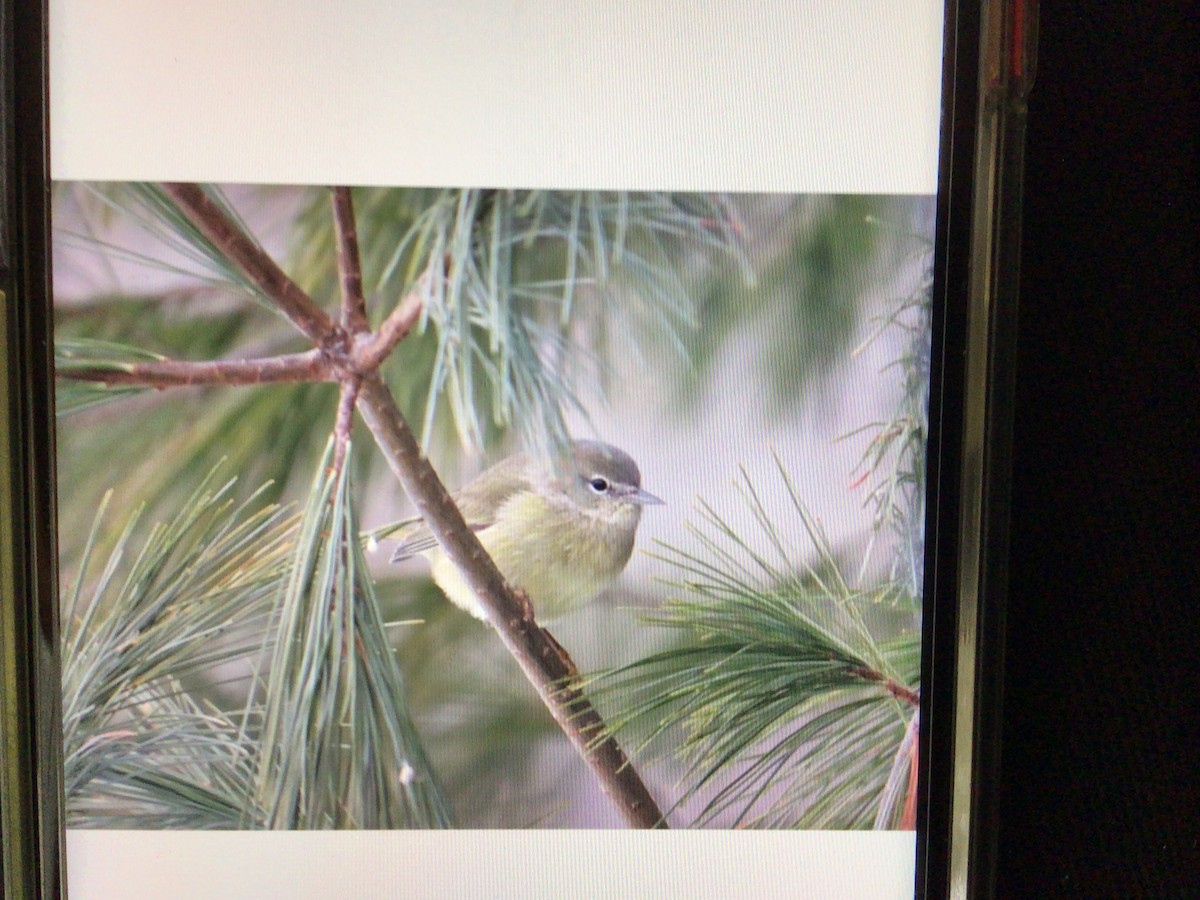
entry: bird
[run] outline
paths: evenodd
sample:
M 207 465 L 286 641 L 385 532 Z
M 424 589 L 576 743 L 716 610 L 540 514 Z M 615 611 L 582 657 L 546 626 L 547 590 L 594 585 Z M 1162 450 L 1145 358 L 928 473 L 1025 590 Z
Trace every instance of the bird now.
M 570 453 L 556 465 L 525 452 L 515 453 L 485 470 L 452 495 L 467 525 L 472 529 L 509 584 L 525 593 L 539 621 L 549 621 L 582 607 L 616 579 L 630 560 L 643 507 L 664 502 L 641 488 L 641 472 L 631 455 L 610 444 L 589 440 L 573 440 L 569 446 Z M 393 563 L 421 554 L 430 561 L 433 581 L 453 604 L 480 619 L 487 620 L 483 606 L 421 519 L 405 523 L 408 529 L 390 559 Z

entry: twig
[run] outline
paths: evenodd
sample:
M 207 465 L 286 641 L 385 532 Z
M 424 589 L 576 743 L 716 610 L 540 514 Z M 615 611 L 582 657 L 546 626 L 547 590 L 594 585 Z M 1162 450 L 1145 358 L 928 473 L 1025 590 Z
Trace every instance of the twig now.
M 353 348 L 353 357 L 356 368 L 364 372 L 375 371 L 387 357 L 398 342 L 408 334 L 420 319 L 423 303 L 421 291 L 415 287 L 397 306 L 374 334 L 362 335 Z
M 918 692 L 873 669 L 862 667 L 854 667 L 850 669 L 850 674 L 869 682 L 880 683 L 892 696 L 913 707 L 919 706 L 920 696 Z
M 533 619 L 529 606 L 518 599 L 464 520 L 431 466 L 422 456 L 417 441 L 391 395 L 377 374 L 364 378 L 357 405 L 393 471 L 430 528 L 476 594 L 497 634 L 521 667 L 568 738 L 595 773 L 602 786 L 630 825 L 644 828 L 667 827 L 661 811 L 620 747 L 610 736 L 595 746 L 591 739 L 605 730 L 604 722 L 573 682 L 578 675 L 566 654 Z
M 161 186 L 189 219 L 220 252 L 238 265 L 245 275 L 274 303 L 279 307 L 296 326 L 320 348 L 340 347 L 344 340 L 344 334 L 327 314 L 252 240 L 210 199 L 198 185 L 182 183 L 165 183 Z
M 910 752 L 909 770 L 904 804 L 898 828 L 905 830 L 916 830 L 916 807 L 918 796 L 919 729 L 915 732 Z M 918 716 L 914 716 L 915 724 Z
M 337 262 L 340 278 L 342 315 L 341 320 L 342 327 L 351 334 L 369 331 L 356 226 L 350 187 L 341 186 L 332 188 L 331 194 L 334 227 L 337 245 Z
M 354 413 L 361 382 L 360 378 L 346 378 L 341 383 L 341 388 L 334 429 L 335 445 L 332 466 L 335 471 L 340 471 L 343 465 L 352 430 Z
M 61 368 L 55 374 L 62 378 L 111 385 L 134 385 L 160 389 L 181 386 L 220 385 L 228 386 L 261 384 L 275 382 L 314 382 L 338 380 L 338 374 L 321 351 L 314 349 L 301 353 L 241 360 L 195 361 L 165 360 L 122 364 L 120 369 L 101 366 Z

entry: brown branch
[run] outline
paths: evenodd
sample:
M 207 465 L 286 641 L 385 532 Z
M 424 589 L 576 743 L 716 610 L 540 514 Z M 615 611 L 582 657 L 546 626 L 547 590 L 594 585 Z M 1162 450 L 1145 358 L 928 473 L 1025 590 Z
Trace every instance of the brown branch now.
M 916 806 L 918 797 L 919 731 L 914 734 L 910 752 L 908 778 L 904 804 L 899 824 L 900 829 L 907 830 L 915 830 L 916 824 Z M 915 716 L 909 728 L 917 728 L 918 717 Z
M 919 706 L 920 698 L 919 692 L 912 689 L 890 678 L 875 670 L 864 667 L 854 667 L 849 670 L 851 675 L 858 677 L 866 681 L 881 684 L 889 694 L 913 707 Z
M 315 349 L 306 352 L 272 357 L 237 360 L 199 361 L 166 360 L 125 364 L 120 370 L 98 366 L 61 368 L 55 373 L 59 378 L 100 383 L 112 386 L 121 385 L 141 386 L 158 389 L 181 386 L 220 385 L 231 386 L 283 382 L 338 381 L 338 373 L 322 352 Z
M 414 288 L 395 308 L 374 334 L 360 335 L 353 349 L 353 360 L 358 371 L 365 373 L 376 371 L 398 342 L 409 334 L 420 318 L 423 306 L 423 298 L 419 289 Z
M 334 228 L 337 246 L 337 262 L 340 278 L 342 315 L 341 320 L 342 327 L 351 335 L 369 331 L 366 308 L 356 224 L 350 187 L 340 186 L 332 189 L 332 201 Z
M 273 302 L 284 312 L 297 328 L 322 349 L 341 349 L 345 334 L 328 315 L 247 235 L 210 199 L 198 185 L 185 183 L 165 183 L 161 186 L 188 218 L 221 253 L 237 264 L 244 274 Z
M 513 594 L 426 460 L 377 368 L 398 341 L 409 332 L 420 316 L 420 291 L 414 290 L 396 307 L 374 336 L 361 331 L 351 345 L 347 331 L 338 325 L 194 184 L 163 184 L 164 188 L 198 229 L 317 345 L 309 362 L 321 380 L 337 380 L 344 385 L 336 427 L 342 427 L 345 412 L 356 405 L 392 469 L 437 538 L 479 598 L 497 634 L 523 670 L 556 721 L 590 767 L 627 822 L 634 827 L 667 827 L 661 811 L 615 739 L 606 735 L 605 724 L 577 686 L 578 674 L 566 651 L 536 623 L 528 601 Z M 249 377 L 248 361 L 174 364 L 173 379 L 160 386 L 184 383 L 258 383 L 236 379 Z M 344 298 L 361 294 L 361 280 L 356 289 L 357 241 L 350 242 L 350 228 L 340 227 L 339 258 Z M 348 208 L 340 208 L 335 190 L 335 218 L 353 214 Z M 117 372 L 91 372 L 92 376 L 121 377 Z M 157 377 L 169 378 L 168 370 L 160 369 Z M 271 366 L 263 366 L 260 382 Z M 181 372 L 192 380 L 178 381 Z
M 479 599 L 493 627 L 537 691 L 556 721 L 592 770 L 629 825 L 644 828 L 667 827 L 661 811 L 620 747 L 611 736 L 594 745 L 592 740 L 605 733 L 604 722 L 579 689 L 572 684 L 578 673 L 561 647 L 534 620 L 528 601 L 516 596 L 465 521 L 431 466 L 421 454 L 420 447 L 390 393 L 376 373 L 365 377 L 358 397 L 358 408 L 399 481 L 439 541 Z
M 354 337 L 350 352 L 353 369 L 362 375 L 376 371 L 399 341 L 409 333 L 419 319 L 422 307 L 422 293 L 416 286 L 388 316 L 373 335 L 370 331 L 363 292 L 361 261 L 351 194 L 349 187 L 334 187 L 332 195 L 333 215 L 338 249 L 337 260 L 342 296 L 342 325 Z
M 335 446 L 333 465 L 334 471 L 340 471 L 345 460 L 346 450 L 349 443 L 353 424 L 353 420 L 361 379 L 356 377 L 342 379 L 339 401 L 334 430 Z

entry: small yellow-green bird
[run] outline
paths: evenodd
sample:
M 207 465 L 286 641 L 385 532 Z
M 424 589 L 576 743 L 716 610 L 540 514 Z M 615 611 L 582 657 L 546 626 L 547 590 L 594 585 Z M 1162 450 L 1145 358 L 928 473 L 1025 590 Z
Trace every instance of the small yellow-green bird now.
M 581 440 L 572 442 L 570 458 L 557 467 L 520 452 L 486 469 L 453 495 L 460 511 L 510 585 L 525 592 L 540 622 L 568 613 L 590 600 L 617 577 L 629 562 L 643 506 L 664 503 L 641 488 L 639 467 L 627 453 L 603 442 Z M 430 561 L 433 580 L 453 603 L 480 619 L 487 618 L 478 600 L 423 522 L 414 522 L 391 557 L 393 563 L 423 553 Z

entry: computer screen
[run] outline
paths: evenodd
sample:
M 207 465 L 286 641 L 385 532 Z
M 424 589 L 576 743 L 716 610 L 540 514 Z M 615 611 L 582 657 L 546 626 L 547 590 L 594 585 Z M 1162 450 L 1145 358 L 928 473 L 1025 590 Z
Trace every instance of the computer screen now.
M 930 648 L 930 542 L 945 298 L 937 293 L 939 185 L 944 186 L 945 5 L 921 0 L 882 4 L 359 4 L 51 5 L 49 50 L 61 654 L 67 880 L 72 896 L 552 896 L 576 889 L 612 895 L 896 897 L 913 895 L 927 794 L 921 771 L 922 648 Z

